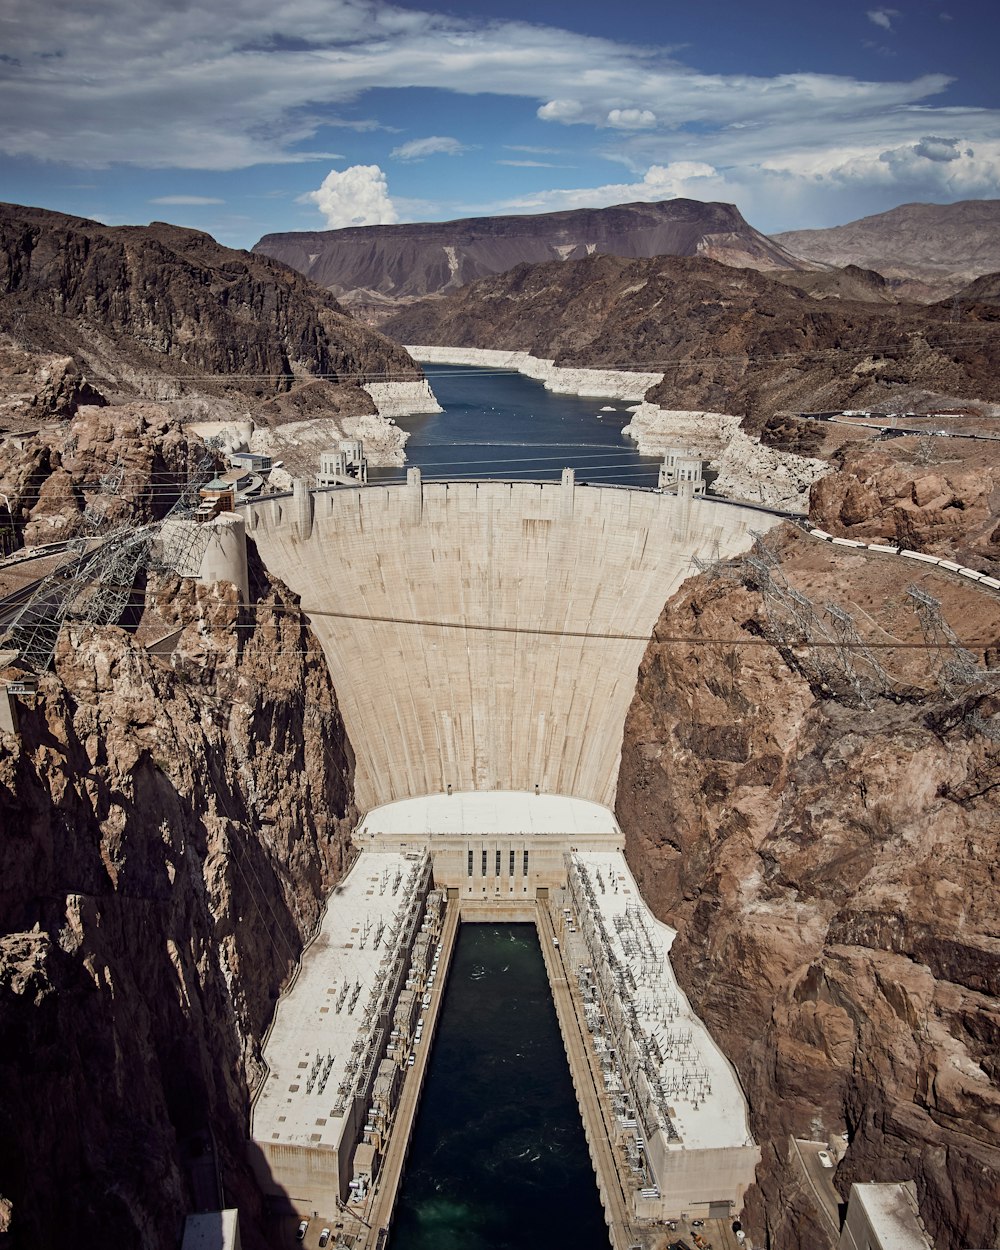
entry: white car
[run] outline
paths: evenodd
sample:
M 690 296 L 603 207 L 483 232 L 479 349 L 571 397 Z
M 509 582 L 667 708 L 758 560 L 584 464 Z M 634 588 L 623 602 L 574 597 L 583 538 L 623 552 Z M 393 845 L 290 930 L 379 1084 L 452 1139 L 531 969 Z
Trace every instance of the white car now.
M 833 1160 L 828 1152 L 824 1150 L 820 1150 L 817 1156 L 820 1163 L 824 1168 L 833 1168 L 834 1164 Z
M 296 1241 L 304 1241 L 309 1222 L 307 1219 L 303 1219 L 299 1224 L 297 1229 L 296 1236 Z

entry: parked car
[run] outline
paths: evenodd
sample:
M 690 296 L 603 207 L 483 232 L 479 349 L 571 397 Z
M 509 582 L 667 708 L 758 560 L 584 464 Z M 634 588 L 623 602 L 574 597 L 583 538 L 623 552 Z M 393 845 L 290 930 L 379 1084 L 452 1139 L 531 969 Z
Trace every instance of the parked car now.
M 324 1248 L 328 1245 L 331 1235 L 331 1231 L 329 1227 L 324 1227 L 320 1234 L 318 1242 L 319 1247 Z
M 299 1224 L 297 1229 L 296 1236 L 296 1241 L 304 1241 L 307 1229 L 308 1229 L 309 1223 L 308 1219 L 303 1219 Z

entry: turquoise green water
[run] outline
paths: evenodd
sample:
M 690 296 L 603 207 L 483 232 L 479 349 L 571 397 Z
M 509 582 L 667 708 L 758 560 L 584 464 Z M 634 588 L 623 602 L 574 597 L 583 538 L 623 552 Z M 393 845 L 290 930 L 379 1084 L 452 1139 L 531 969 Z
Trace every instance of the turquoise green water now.
M 460 928 L 429 1070 L 389 1243 L 390 1250 L 516 1250 L 539 1246 L 585 1250 L 607 1250 L 608 1237 L 535 929 L 532 925 L 465 925 Z

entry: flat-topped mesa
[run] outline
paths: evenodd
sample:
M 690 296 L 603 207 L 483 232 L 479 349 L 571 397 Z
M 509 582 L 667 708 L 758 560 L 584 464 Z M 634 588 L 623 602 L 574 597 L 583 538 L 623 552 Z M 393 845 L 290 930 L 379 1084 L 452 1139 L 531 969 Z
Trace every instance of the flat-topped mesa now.
M 735 554 L 751 545 L 751 531 L 770 528 L 778 518 L 749 508 L 677 494 L 577 485 L 570 470 L 562 483 L 500 482 L 424 483 L 413 469 L 406 484 L 295 494 L 246 505 L 247 532 L 268 569 L 296 591 L 324 649 L 356 756 L 355 793 L 361 811 L 393 800 L 449 790 L 515 790 L 579 796 L 609 806 L 614 801 L 624 720 L 643 653 L 664 602 L 690 572 L 694 556 L 707 562 Z

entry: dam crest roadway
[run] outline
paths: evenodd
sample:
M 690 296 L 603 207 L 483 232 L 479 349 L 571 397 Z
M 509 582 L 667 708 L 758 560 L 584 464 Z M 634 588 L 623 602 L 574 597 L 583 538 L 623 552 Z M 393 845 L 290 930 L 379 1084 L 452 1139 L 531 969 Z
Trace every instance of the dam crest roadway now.
M 297 593 L 327 659 L 356 762 L 357 860 L 330 898 L 322 926 L 278 1006 L 263 1052 L 268 1072 L 253 1098 L 251 1157 L 264 1190 L 283 1197 L 296 1213 L 351 1232 L 355 1245 L 384 1245 L 423 1080 L 458 922 L 528 920 L 537 928 L 613 1247 L 652 1246 L 667 1220 L 702 1217 L 719 1235 L 739 1210 L 759 1159 L 738 1078 L 678 988 L 668 957 L 673 934 L 646 906 L 624 858 L 624 836 L 612 815 L 625 719 L 646 645 L 664 604 L 698 559 L 709 561 L 737 554 L 780 518 L 687 495 L 582 485 L 566 470 L 560 483 L 490 481 L 424 484 L 412 469 L 406 484 L 307 492 L 256 502 L 242 510 L 246 531 L 268 569 Z

